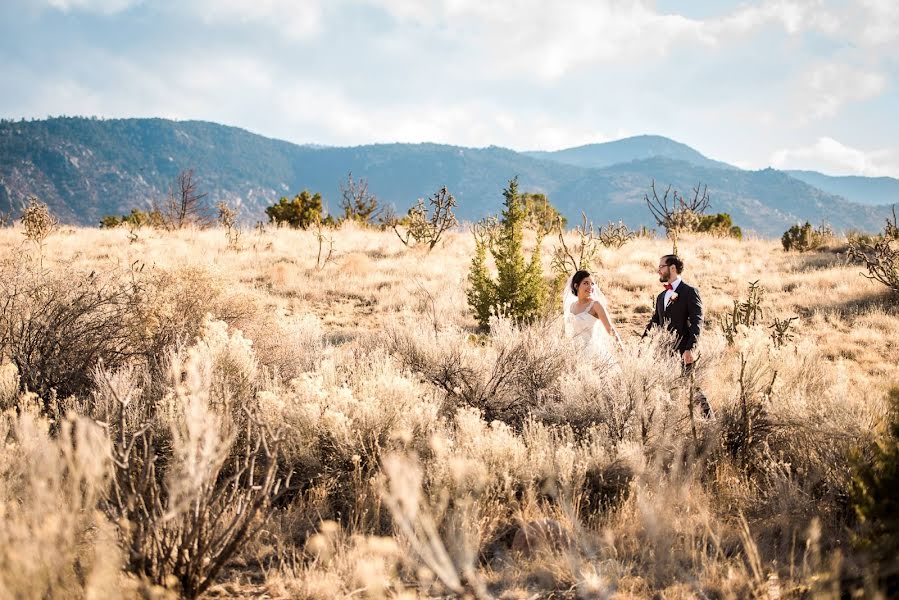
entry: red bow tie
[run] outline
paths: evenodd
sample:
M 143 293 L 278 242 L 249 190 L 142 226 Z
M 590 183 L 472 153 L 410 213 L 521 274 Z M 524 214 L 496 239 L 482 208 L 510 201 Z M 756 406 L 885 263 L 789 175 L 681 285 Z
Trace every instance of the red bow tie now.
M 673 288 L 671 284 L 669 283 L 665 283 L 664 286 L 665 290 L 673 290 Z

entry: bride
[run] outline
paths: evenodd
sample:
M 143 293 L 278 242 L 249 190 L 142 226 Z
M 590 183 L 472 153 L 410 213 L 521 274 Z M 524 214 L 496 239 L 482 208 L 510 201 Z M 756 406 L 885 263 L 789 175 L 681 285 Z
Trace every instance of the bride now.
M 597 288 L 589 271 L 579 270 L 569 277 L 563 292 L 563 300 L 565 331 L 567 337 L 572 338 L 579 348 L 590 354 L 605 357 L 611 356 L 613 338 L 618 348 L 622 347 L 621 339 L 609 315 L 605 297 Z

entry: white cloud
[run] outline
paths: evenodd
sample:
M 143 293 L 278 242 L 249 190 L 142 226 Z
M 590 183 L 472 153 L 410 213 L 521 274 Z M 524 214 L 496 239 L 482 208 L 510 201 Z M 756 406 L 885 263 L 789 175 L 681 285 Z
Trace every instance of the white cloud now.
M 899 165 L 895 151 L 891 149 L 866 151 L 847 146 L 830 137 L 821 137 L 813 145 L 802 147 L 778 150 L 771 157 L 771 165 L 780 169 L 803 169 L 816 170 L 835 175 L 891 176 L 899 178 Z
M 882 73 L 864 70 L 849 64 L 829 63 L 815 66 L 805 78 L 801 94 L 808 106 L 811 118 L 834 117 L 841 107 L 848 102 L 868 99 L 876 96 L 883 92 L 887 85 L 887 79 Z
M 187 10 L 207 24 L 259 24 L 279 32 L 285 38 L 296 40 L 303 40 L 317 37 L 323 30 L 322 0 L 180 0 L 173 3 L 177 10 Z
M 308 81 L 271 90 L 274 113 L 282 116 L 278 131 L 280 136 L 299 141 L 309 140 L 310 132 L 327 132 L 330 143 L 350 145 L 370 143 L 401 142 L 415 143 L 424 141 L 464 146 L 481 147 L 497 144 L 521 150 L 555 149 L 619 138 L 597 131 L 590 131 L 563 115 L 554 114 L 550 111 L 525 115 L 515 109 L 487 100 L 471 100 L 461 99 L 448 103 L 427 102 L 398 105 L 374 105 L 350 97 L 337 87 Z M 274 123 L 262 124 L 257 128 L 271 134 Z
M 0 36 L 10 37 L 7 54 L 0 54 L 0 73 L 14 91 L 0 97 L 0 115 L 95 114 L 105 116 L 158 116 L 213 120 L 291 141 L 346 145 L 375 142 L 436 142 L 476 146 L 494 144 L 520 149 L 556 149 L 618 138 L 633 133 L 660 133 L 692 144 L 704 153 L 742 166 L 767 165 L 773 147 L 778 164 L 842 172 L 890 172 L 899 159 L 899 127 L 890 115 L 877 115 L 889 101 L 861 102 L 895 92 L 899 19 L 899 3 L 894 0 L 821 1 L 811 0 L 734 0 L 728 8 L 713 8 L 722 17 L 706 18 L 661 13 L 652 0 L 570 0 L 562 4 L 545 0 L 15 0 L 0 0 Z M 871 147 L 895 147 L 895 153 L 858 151 L 827 138 L 803 148 L 803 144 L 826 133 L 843 140 L 849 131 Z M 55 10 L 114 14 L 115 18 L 63 19 L 48 13 Z M 36 47 L 26 41 L 45 34 L 51 43 Z M 123 43 L 133 31 L 135 43 Z
M 618 0 L 570 0 L 563 5 L 546 0 L 510 0 L 506 2 L 485 2 L 481 0 L 366 0 L 390 15 L 402 25 L 414 25 L 461 41 L 460 46 L 471 50 L 473 72 L 528 74 L 549 85 L 584 66 L 643 67 L 648 63 L 664 64 L 674 48 L 685 48 L 694 52 L 707 52 L 709 45 L 724 49 L 737 37 L 755 34 L 767 28 L 776 27 L 795 37 L 806 32 L 815 32 L 834 39 L 858 42 L 867 36 L 876 38 L 899 34 L 899 4 L 893 0 L 864 0 L 864 11 L 855 6 L 832 6 L 823 0 L 769 0 L 753 5 L 741 5 L 725 16 L 703 20 L 692 19 L 676 14 L 661 14 L 652 4 L 639 0 L 629 2 Z M 866 91 L 878 83 L 870 79 L 861 81 Z
M 722 18 L 708 21 L 705 25 L 713 35 L 724 37 L 738 33 L 745 33 L 769 24 L 780 25 L 788 34 L 796 34 L 808 29 L 826 33 L 836 33 L 840 26 L 840 16 L 828 11 L 820 0 L 769 0 L 758 5 L 745 6 Z
M 892 43 L 899 39 L 899 4 L 894 0 L 863 0 L 861 3 L 868 15 L 861 36 L 862 40 L 869 44 L 879 45 Z
M 624 2 L 616 0 L 570 0 L 562 6 L 541 0 L 512 0 L 508 2 L 484 2 L 477 0 L 368 0 L 402 23 L 410 23 L 463 39 L 462 46 L 470 50 L 474 69 L 479 71 L 525 73 L 547 83 L 554 82 L 583 65 L 612 63 L 618 65 L 662 57 L 682 39 L 698 39 L 699 23 L 678 15 L 661 15 L 641 2 Z
M 70 12 L 77 11 L 90 12 L 111 15 L 125 10 L 142 2 L 144 0 L 41 0 L 47 5 L 63 12 Z

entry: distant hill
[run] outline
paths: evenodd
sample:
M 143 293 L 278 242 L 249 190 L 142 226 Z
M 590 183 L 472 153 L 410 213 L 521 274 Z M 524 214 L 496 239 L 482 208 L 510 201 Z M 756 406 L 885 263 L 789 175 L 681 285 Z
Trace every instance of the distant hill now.
M 132 207 L 148 208 L 153 200 L 163 198 L 177 173 L 191 167 L 201 190 L 207 192 L 209 202 L 224 200 L 239 207 L 244 222 L 264 220 L 264 208 L 283 196 L 291 196 L 304 189 L 321 192 L 329 209 L 338 211 L 338 186 L 351 170 L 355 178 L 367 178 L 370 190 L 385 203 L 394 203 L 399 213 L 444 185 L 457 197 L 459 218 L 473 221 L 500 210 L 503 188 L 511 177 L 518 175 L 521 189 L 544 192 L 569 219 L 578 219 L 582 210 L 596 223 L 620 219 L 632 226 L 653 225 L 642 198 L 654 178 L 661 190 L 670 183 L 684 194 L 699 181 L 709 186 L 712 212 L 729 212 L 743 229 L 775 237 L 797 221 L 828 222 L 836 228 L 881 229 L 886 209 L 854 204 L 776 170 L 744 171 L 706 159 L 688 147 L 668 140 L 660 145 L 678 149 L 680 158 L 656 155 L 642 159 L 624 151 L 612 164 L 600 167 L 585 167 L 496 147 L 476 149 L 434 144 L 382 144 L 352 147 L 302 146 L 261 136 L 236 128 L 205 122 L 152 119 L 101 120 L 81 118 L 58 118 L 35 121 L 0 121 L 0 210 L 19 214 L 30 194 L 42 199 L 65 223 L 96 224 L 104 214 L 126 214 Z M 635 144 L 623 139 L 617 147 L 633 149 Z
M 699 166 L 732 169 L 737 168 L 725 163 L 707 158 L 689 146 L 661 136 L 641 135 L 610 142 L 586 145 L 557 151 L 540 151 L 524 152 L 529 156 L 550 160 L 569 165 L 592 168 L 600 168 L 627 162 L 656 158 L 663 158 L 682 161 Z
M 791 176 L 829 193 L 840 196 L 858 204 L 873 205 L 899 204 L 899 179 L 890 177 L 835 176 L 831 176 L 812 171 L 790 170 L 785 172 Z

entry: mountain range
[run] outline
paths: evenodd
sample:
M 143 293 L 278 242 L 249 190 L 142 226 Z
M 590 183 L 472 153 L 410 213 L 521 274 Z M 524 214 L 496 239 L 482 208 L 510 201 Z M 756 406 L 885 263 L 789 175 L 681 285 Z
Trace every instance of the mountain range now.
M 798 221 L 826 222 L 838 229 L 880 230 L 889 211 L 887 203 L 898 200 L 899 180 L 888 178 L 829 177 L 816 172 L 748 171 L 708 158 L 688 146 L 660 136 L 641 136 L 552 152 L 518 152 L 500 147 L 472 148 L 435 144 L 379 144 L 351 147 L 306 146 L 268 138 L 237 128 L 206 122 L 157 119 L 103 119 L 62 117 L 29 121 L 0 120 L 0 210 L 17 216 L 31 195 L 47 203 L 62 222 L 86 225 L 97 224 L 105 214 L 125 215 L 133 208 L 145 209 L 165 197 L 176 175 L 184 169 L 193 169 L 200 189 L 210 202 L 225 201 L 238 208 L 245 223 L 265 220 L 264 208 L 284 196 L 290 197 L 305 189 L 321 193 L 331 212 L 338 212 L 339 186 L 351 171 L 355 179 L 363 178 L 382 204 L 393 204 L 400 213 L 445 185 L 456 198 L 459 219 L 472 221 L 500 211 L 503 188 L 517 175 L 521 191 L 543 192 L 570 221 L 579 220 L 581 212 L 597 224 L 620 220 L 632 226 L 654 225 L 643 200 L 654 180 L 660 193 L 669 186 L 690 197 L 696 185 L 708 186 L 712 213 L 727 212 L 744 230 L 775 237 Z
M 827 175 L 813 171 L 795 170 L 785 171 L 795 178 L 833 194 L 841 196 L 849 200 L 860 204 L 877 205 L 899 203 L 899 179 L 889 177 L 833 176 Z

